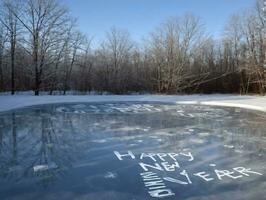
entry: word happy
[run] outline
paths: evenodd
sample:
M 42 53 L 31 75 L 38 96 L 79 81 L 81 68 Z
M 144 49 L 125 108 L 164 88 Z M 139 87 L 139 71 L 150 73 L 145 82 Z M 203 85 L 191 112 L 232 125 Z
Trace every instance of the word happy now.
M 180 164 L 180 160 L 188 162 L 194 162 L 194 157 L 191 152 L 184 151 L 177 153 L 142 153 L 137 157 L 132 151 L 128 151 L 125 153 L 121 153 L 117 151 L 113 151 L 115 155 L 119 161 L 128 160 L 137 160 L 139 165 L 143 171 L 140 175 L 144 183 L 145 187 L 147 187 L 149 193 L 151 197 L 160 198 L 174 196 L 175 194 L 171 189 L 167 188 L 166 183 L 169 183 L 183 185 L 189 185 L 193 184 L 192 178 L 198 178 L 204 182 L 208 182 L 217 180 L 221 181 L 226 178 L 232 179 L 233 180 L 251 176 L 252 175 L 257 175 L 262 176 L 263 174 L 244 167 L 235 167 L 229 170 L 216 169 L 216 164 L 210 164 L 209 166 L 214 168 L 211 172 L 203 171 L 199 171 L 191 173 L 188 173 L 186 169 L 182 169 L 182 167 Z M 160 177 L 159 173 L 163 174 L 165 176 Z M 171 177 L 169 174 L 169 177 L 167 173 L 171 174 Z

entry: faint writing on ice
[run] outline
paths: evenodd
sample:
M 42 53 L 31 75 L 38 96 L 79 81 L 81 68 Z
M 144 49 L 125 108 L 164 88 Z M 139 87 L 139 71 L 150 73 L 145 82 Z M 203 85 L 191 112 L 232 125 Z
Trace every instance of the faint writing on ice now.
M 225 178 L 228 178 L 233 180 L 245 177 L 249 177 L 251 175 L 257 175 L 261 176 L 264 175 L 251 169 L 240 166 L 229 169 L 231 170 L 218 169 L 215 164 L 209 164 L 212 170 L 189 172 L 180 165 L 181 161 L 190 163 L 194 161 L 194 157 L 192 153 L 188 151 L 182 151 L 178 153 L 142 153 L 137 156 L 131 151 L 123 152 L 114 151 L 115 155 L 119 161 L 130 160 L 136 160 L 143 172 L 139 173 L 144 183 L 145 187 L 147 187 L 149 195 L 152 197 L 162 198 L 176 195 L 171 189 L 167 187 L 167 183 L 183 185 L 189 185 L 193 184 L 193 179 L 198 178 L 204 182 L 208 182 L 216 180 L 221 181 Z

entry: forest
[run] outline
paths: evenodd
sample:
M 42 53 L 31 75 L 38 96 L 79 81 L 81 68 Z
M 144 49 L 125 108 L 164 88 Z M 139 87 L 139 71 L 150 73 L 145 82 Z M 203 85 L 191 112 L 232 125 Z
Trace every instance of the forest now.
M 201 18 L 190 13 L 180 16 L 171 16 L 160 24 L 141 42 L 134 41 L 127 30 L 114 27 L 107 31 L 105 38 L 94 48 L 92 44 L 93 39 L 80 31 L 77 25 L 77 21 L 68 8 L 57 0 L 0 0 L 0 92 L 9 92 L 14 95 L 17 91 L 27 91 L 32 90 L 36 96 L 44 91 L 51 95 L 59 92 L 64 95 L 69 91 L 89 92 L 94 91 L 99 93 L 126 94 L 136 93 L 169 94 L 216 93 L 257 94 L 264 95 L 266 91 L 266 2 L 262 0 L 254 1 L 254 6 L 233 15 L 228 19 L 221 37 L 217 39 L 207 32 L 204 23 Z

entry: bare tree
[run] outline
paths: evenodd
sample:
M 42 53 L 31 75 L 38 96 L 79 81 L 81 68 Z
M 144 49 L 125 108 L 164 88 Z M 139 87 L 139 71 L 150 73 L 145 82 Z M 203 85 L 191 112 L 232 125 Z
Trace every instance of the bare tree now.
M 2 3 L 1 8 L 2 6 L 1 12 L 0 21 L 4 26 L 6 29 L 8 34 L 8 38 L 10 46 L 11 70 L 11 94 L 14 95 L 15 91 L 15 59 L 17 42 L 18 26 L 18 21 L 14 14 L 15 12 L 17 17 L 18 15 L 19 17 L 18 10 L 20 9 L 20 5 L 18 1 L 16 2 L 9 0 L 5 0 L 0 3 Z
M 55 0 L 27 0 L 24 10 L 24 16 L 18 16 L 13 10 L 12 12 L 20 22 L 24 26 L 27 31 L 29 35 L 29 43 L 28 47 L 32 57 L 32 61 L 34 69 L 35 79 L 35 85 L 34 87 L 35 95 L 39 95 L 40 87 L 43 77 L 44 72 L 44 68 L 48 65 L 49 61 L 49 54 L 55 50 L 53 48 L 57 41 L 60 40 L 60 35 L 64 33 L 66 27 L 69 21 L 68 12 L 66 8 L 62 6 Z
M 106 69 L 104 73 L 107 73 L 104 75 L 107 79 L 108 85 L 108 89 L 113 92 L 118 93 L 122 91 L 125 88 L 123 84 L 125 84 L 124 80 L 122 78 L 122 74 L 124 74 L 125 70 L 130 58 L 132 49 L 133 48 L 133 44 L 127 31 L 120 30 L 116 28 L 112 28 L 106 35 L 106 39 L 102 44 L 100 52 L 101 52 L 102 57 L 105 61 Z
M 0 91 L 3 91 L 4 89 L 4 79 L 3 64 L 3 58 L 5 46 L 5 36 L 4 29 L 1 25 L 0 28 Z
M 183 17 L 173 18 L 167 21 L 158 28 L 151 36 L 151 42 L 150 46 L 153 60 L 155 68 L 156 74 L 155 79 L 157 83 L 157 88 L 158 92 L 174 93 L 178 91 L 186 84 L 187 84 L 186 79 L 190 77 L 191 58 L 193 54 L 193 50 L 197 48 L 197 45 L 200 45 L 204 36 L 203 28 L 199 18 L 188 14 Z
M 84 53 L 80 55 L 80 58 L 78 63 L 77 64 L 79 67 L 76 71 L 77 87 L 80 91 L 84 92 L 91 91 L 92 89 L 92 72 L 95 62 L 95 57 L 91 48 L 92 38 L 88 39 L 87 38 L 85 42 L 84 40 Z
M 64 78 L 63 84 L 64 82 L 63 91 L 64 96 L 66 93 L 66 91 L 69 87 L 69 82 L 73 69 L 75 62 L 76 64 L 78 53 L 79 53 L 78 51 L 84 50 L 82 47 L 82 46 L 85 42 L 85 37 L 81 32 L 75 31 L 77 32 L 70 32 L 69 35 L 69 40 L 67 44 L 67 48 L 65 53 L 65 57 L 64 68 L 63 67 L 64 73 Z

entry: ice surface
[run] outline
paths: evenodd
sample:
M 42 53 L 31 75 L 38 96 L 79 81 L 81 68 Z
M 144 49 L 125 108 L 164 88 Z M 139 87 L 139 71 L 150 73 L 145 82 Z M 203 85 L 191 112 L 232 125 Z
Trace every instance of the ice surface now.
M 181 156 L 176 157 L 182 168 L 176 173 L 155 171 L 161 178 L 166 177 L 173 178 L 165 182 L 177 195 L 170 199 L 196 199 L 200 198 L 235 199 L 240 196 L 247 200 L 265 196 L 265 190 L 262 190 L 265 182 L 265 176 L 251 176 L 236 180 L 225 177 L 220 182 L 216 177 L 213 182 L 205 183 L 190 175 L 200 171 L 205 171 L 214 177 L 214 169 L 225 170 L 230 170 L 234 167 L 243 166 L 265 174 L 266 138 L 265 113 L 250 111 L 243 109 L 226 108 L 198 105 L 179 105 L 173 104 L 178 97 L 170 97 L 170 104 L 138 101 L 126 102 L 108 102 L 100 97 L 104 102 L 88 103 L 80 96 L 77 103 L 55 104 L 36 106 L 0 113 L 0 133 L 1 137 L 0 176 L 0 199 L 29 199 L 30 192 L 42 199 L 51 199 L 44 196 L 52 191 L 53 198 L 59 198 L 73 192 L 75 199 L 82 199 L 81 194 L 86 194 L 87 199 L 110 199 L 114 197 L 112 191 L 116 190 L 117 196 L 113 199 L 150 199 L 140 174 L 139 160 L 127 157 L 122 161 L 117 160 L 113 152 L 117 151 L 124 153 L 131 150 L 137 158 L 142 153 L 166 153 L 191 152 L 195 158 L 193 162 L 188 162 Z M 179 174 L 183 169 L 187 170 L 193 184 L 183 187 L 177 180 L 185 181 L 185 176 Z M 151 164 L 155 163 L 147 158 L 140 161 Z M 164 97 L 156 97 L 152 101 L 160 100 Z M 152 100 L 149 96 L 145 101 Z M 126 98 L 120 96 L 116 99 Z M 92 101 L 98 98 L 92 97 Z M 161 160 L 156 161 L 161 164 Z M 104 196 L 107 192 L 109 196 Z
M 105 101 L 114 102 L 131 102 L 135 101 L 156 102 L 175 103 L 182 104 L 192 104 L 211 105 L 222 106 L 237 107 L 258 110 L 262 111 L 266 111 L 266 97 L 256 96 L 223 95 L 185 95 L 181 96 L 177 95 L 168 96 L 160 95 L 123 95 L 119 96 L 115 95 L 88 95 L 80 96 L 76 95 L 58 96 L 51 96 L 47 95 L 39 96 L 33 96 L 26 92 L 25 95 L 17 95 L 13 96 L 7 95 L 0 95 L 0 111 L 6 111 L 11 109 L 18 108 L 35 105 L 55 103 L 63 103 L 86 102 L 107 102 Z M 146 110 L 153 109 L 159 111 L 157 108 L 153 108 L 149 105 L 145 107 Z M 77 109 L 82 107 L 82 103 L 73 108 Z M 182 114 L 182 110 L 177 110 L 177 113 Z M 62 107 L 59 111 L 65 110 Z

